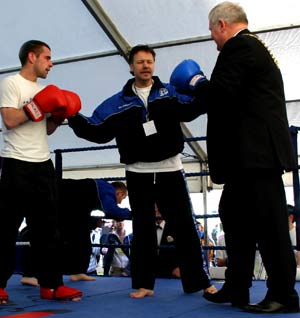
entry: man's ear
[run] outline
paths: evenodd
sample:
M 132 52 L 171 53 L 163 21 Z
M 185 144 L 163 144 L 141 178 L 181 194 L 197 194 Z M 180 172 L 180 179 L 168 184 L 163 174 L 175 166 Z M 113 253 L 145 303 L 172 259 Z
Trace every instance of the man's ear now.
M 226 28 L 227 24 L 227 22 L 223 19 L 219 19 L 218 22 L 218 26 L 219 26 L 221 31 L 222 31 Z
M 36 58 L 36 56 L 34 52 L 29 52 L 28 55 L 28 60 L 30 64 L 33 64 Z
M 130 72 L 134 77 L 133 67 L 132 63 L 131 65 L 130 63 Z

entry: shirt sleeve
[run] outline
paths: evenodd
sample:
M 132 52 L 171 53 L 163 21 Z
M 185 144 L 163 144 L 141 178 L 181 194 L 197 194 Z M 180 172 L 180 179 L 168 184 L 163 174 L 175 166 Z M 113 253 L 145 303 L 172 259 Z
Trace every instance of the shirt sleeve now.
M 6 107 L 19 108 L 20 100 L 20 93 L 16 85 L 13 81 L 8 78 L 6 78 L 1 81 L 0 86 L 0 106 L 1 108 Z

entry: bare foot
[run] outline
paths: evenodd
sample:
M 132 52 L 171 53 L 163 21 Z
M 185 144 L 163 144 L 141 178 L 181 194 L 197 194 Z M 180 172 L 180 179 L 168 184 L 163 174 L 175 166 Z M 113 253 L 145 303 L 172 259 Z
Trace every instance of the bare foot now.
M 70 280 L 73 281 L 92 281 L 96 280 L 96 278 L 82 273 L 80 274 L 70 275 Z
M 177 267 L 172 271 L 172 275 L 177 278 L 180 278 L 180 271 L 179 267 Z
M 130 293 L 130 297 L 135 298 L 143 298 L 147 296 L 152 296 L 154 295 L 154 291 L 149 289 L 139 288 L 141 289 L 139 289 L 135 292 Z
M 218 291 L 216 287 L 213 285 L 211 285 L 211 286 L 205 289 L 204 292 L 206 293 L 213 294 L 217 292 Z
M 8 295 L 6 291 L 2 288 L 0 288 L 0 305 L 2 305 L 3 303 L 3 305 L 7 304 L 8 299 Z
M 77 301 L 81 301 L 82 298 L 80 297 L 77 297 L 70 299 L 75 302 Z
M 26 276 L 22 277 L 20 281 L 22 285 L 38 286 L 39 286 L 39 284 L 37 278 L 33 277 L 24 277 Z

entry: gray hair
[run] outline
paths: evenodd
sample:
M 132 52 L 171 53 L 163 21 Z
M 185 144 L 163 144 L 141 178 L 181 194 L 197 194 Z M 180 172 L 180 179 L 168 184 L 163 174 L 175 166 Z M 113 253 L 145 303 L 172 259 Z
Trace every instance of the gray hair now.
M 211 24 L 215 25 L 220 19 L 222 19 L 228 23 L 232 24 L 233 23 L 247 23 L 248 25 L 248 20 L 246 14 L 244 10 L 239 4 L 227 1 L 220 3 L 213 8 L 210 12 L 208 17 Z

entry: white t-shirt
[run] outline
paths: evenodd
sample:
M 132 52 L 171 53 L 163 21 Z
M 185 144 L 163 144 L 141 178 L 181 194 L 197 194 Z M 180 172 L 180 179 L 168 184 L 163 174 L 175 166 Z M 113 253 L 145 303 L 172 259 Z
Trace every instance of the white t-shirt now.
M 217 249 L 215 254 L 215 258 L 218 259 L 225 259 L 227 258 L 227 254 L 226 250 L 221 249 Z M 225 243 L 225 241 L 224 232 L 221 232 L 218 237 L 217 240 L 217 246 L 226 246 Z
M 129 263 L 129 259 L 128 258 L 121 248 L 116 247 L 115 250 L 111 265 L 112 267 L 123 268 L 123 269 L 126 268 Z M 118 236 L 117 232 L 114 232 L 115 235 L 119 237 L 120 241 L 123 243 L 119 236 Z M 125 236 L 125 231 L 124 233 L 124 238 Z
M 98 266 L 97 255 L 100 259 L 102 255 L 100 253 L 100 247 L 92 247 L 92 254 L 90 255 L 90 259 L 89 266 L 87 270 L 87 273 L 90 273 L 96 271 Z M 91 231 L 90 235 L 91 243 L 94 244 L 100 244 L 100 238 L 102 233 L 102 229 L 98 227 L 97 228 Z
M 3 133 L 2 133 L 4 144 L 0 154 L 3 157 L 12 158 L 25 161 L 34 162 L 42 162 L 48 160 L 50 157 L 46 126 L 46 118 L 39 122 L 28 121 L 13 129 L 9 130 L 7 129 L 2 120 L 2 127 Z M 34 95 L 44 88 L 41 84 L 27 80 L 18 74 L 4 78 L 1 82 L 0 87 L 0 107 L 10 107 L 20 109 L 32 99 Z
M 292 246 L 296 246 L 296 227 L 293 227 L 293 228 L 289 230 L 290 237 Z
M 160 246 L 163 233 L 163 231 L 165 226 L 165 222 L 163 219 L 161 222 L 156 224 L 157 226 L 157 242 L 158 246 Z

